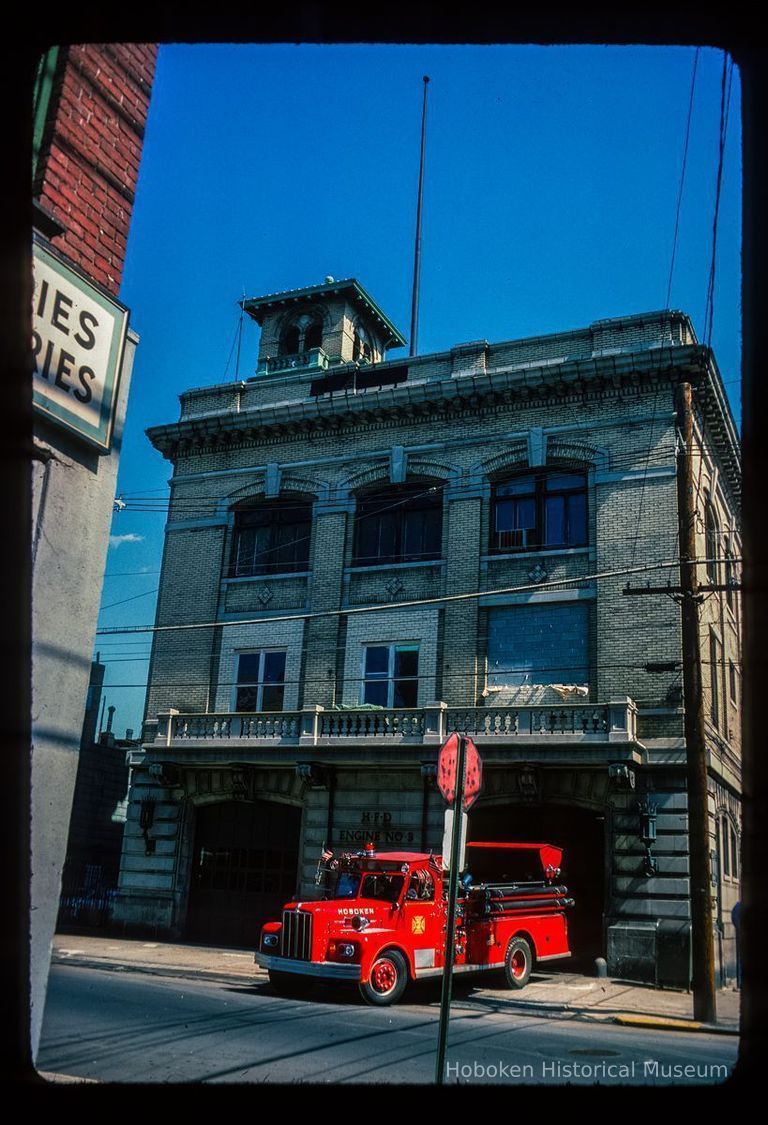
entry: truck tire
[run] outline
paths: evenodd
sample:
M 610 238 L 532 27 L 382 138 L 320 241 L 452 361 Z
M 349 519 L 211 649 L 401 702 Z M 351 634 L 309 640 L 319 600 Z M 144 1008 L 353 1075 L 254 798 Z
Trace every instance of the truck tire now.
M 359 985 L 360 994 L 366 1002 L 373 1005 L 383 1006 L 397 1002 L 402 996 L 408 982 L 408 971 L 405 959 L 398 950 L 389 950 L 378 955 L 371 966 L 369 981 Z
M 312 987 L 314 982 L 300 975 L 278 971 L 270 970 L 268 975 L 271 986 L 278 995 L 285 997 L 300 997 L 306 995 Z
M 504 963 L 504 972 L 507 985 L 513 989 L 523 989 L 528 982 L 533 966 L 533 956 L 531 948 L 527 940 L 520 936 L 516 936 L 511 939 L 508 946 Z

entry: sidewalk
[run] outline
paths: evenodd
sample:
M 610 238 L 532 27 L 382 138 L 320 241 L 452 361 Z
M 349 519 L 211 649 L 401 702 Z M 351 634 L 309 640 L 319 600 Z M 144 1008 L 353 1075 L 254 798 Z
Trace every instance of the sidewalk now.
M 704 1025 L 694 1022 L 692 995 L 686 992 L 666 991 L 619 981 L 559 972 L 536 971 L 526 988 L 518 993 L 503 988 L 487 987 L 482 976 L 474 977 L 472 991 L 461 988 L 462 996 L 456 998 L 456 1007 L 464 1004 L 481 1005 L 489 1010 L 501 1006 L 558 1018 L 580 1018 L 618 1022 L 629 1026 L 738 1034 L 740 992 L 727 989 L 717 993 L 717 1026 Z M 176 944 L 106 937 L 56 934 L 53 944 L 52 964 L 72 963 L 108 971 L 136 971 L 168 976 L 216 980 L 226 983 L 267 981 L 267 973 L 254 964 L 252 950 L 222 949 L 190 944 Z

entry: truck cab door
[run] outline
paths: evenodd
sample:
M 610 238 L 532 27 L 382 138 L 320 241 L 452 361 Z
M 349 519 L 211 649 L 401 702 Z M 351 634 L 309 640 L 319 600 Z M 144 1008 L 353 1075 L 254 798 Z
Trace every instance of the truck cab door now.
M 402 942 L 412 951 L 415 970 L 440 967 L 443 962 L 444 929 L 445 913 L 442 902 L 436 900 L 435 880 L 430 872 L 421 869 L 411 873 L 401 909 Z

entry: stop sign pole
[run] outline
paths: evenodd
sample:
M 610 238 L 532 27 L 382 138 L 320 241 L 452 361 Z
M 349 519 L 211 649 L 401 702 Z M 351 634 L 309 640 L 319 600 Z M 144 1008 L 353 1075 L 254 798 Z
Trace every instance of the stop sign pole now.
M 450 1011 L 455 944 L 454 940 L 458 882 L 458 870 L 460 855 L 462 817 L 464 813 L 464 800 L 466 753 L 466 738 L 458 735 L 458 746 L 456 759 L 455 788 L 452 802 L 454 810 L 451 840 L 450 863 L 448 885 L 448 908 L 438 1043 L 435 1080 L 437 1085 L 443 1084 L 447 1035 Z M 442 750 L 448 749 L 447 742 Z

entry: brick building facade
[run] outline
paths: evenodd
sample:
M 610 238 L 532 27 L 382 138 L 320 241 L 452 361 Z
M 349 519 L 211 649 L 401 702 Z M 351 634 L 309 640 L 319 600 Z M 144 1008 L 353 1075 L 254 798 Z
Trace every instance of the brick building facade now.
M 31 894 L 30 947 L 31 1012 L 30 1042 L 33 1058 L 37 1051 L 78 759 L 116 483 L 121 435 L 137 338 L 129 326 L 129 311 L 118 299 L 157 48 L 138 44 L 90 44 L 53 47 L 40 59 L 35 83 L 32 188 L 34 237 L 30 289 L 33 387 L 32 510 L 32 689 L 31 832 Z
M 444 806 L 433 780 L 438 747 L 451 729 L 471 734 L 484 758 L 485 788 L 470 817 L 470 838 L 549 840 L 566 848 L 568 882 L 576 899 L 570 937 L 580 964 L 607 955 L 611 974 L 680 985 L 688 979 L 689 885 L 679 606 L 669 596 L 626 597 L 626 583 L 678 581 L 674 391 L 680 380 L 693 383 L 697 410 L 696 472 L 701 574 L 734 585 L 739 556 L 739 446 L 713 355 L 697 342 L 687 316 L 669 311 L 596 322 L 585 329 L 490 345 L 482 340 L 402 361 L 385 357 L 402 337 L 356 281 L 325 284 L 243 302 L 263 329 L 256 376 L 243 382 L 205 387 L 182 394 L 180 421 L 149 430 L 150 440 L 174 465 L 141 751 L 132 755 L 132 783 L 115 918 L 127 929 L 253 946 L 259 922 L 293 893 L 310 899 L 319 848 L 378 844 L 440 849 Z M 712 904 L 723 980 L 734 973 L 731 907 L 738 897 L 740 758 L 739 595 L 731 588 L 709 595 L 702 609 L 702 646 L 707 694 L 712 852 L 720 860 Z

